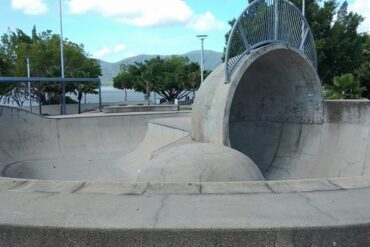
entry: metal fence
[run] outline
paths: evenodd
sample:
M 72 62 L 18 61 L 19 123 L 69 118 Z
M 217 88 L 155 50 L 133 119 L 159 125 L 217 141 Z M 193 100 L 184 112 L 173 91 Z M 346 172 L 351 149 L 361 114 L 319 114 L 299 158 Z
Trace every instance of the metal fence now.
M 317 67 L 317 57 L 315 44 L 312 32 L 305 18 L 297 7 L 292 3 L 287 0 L 256 0 L 247 7 L 236 21 L 231 31 L 226 49 L 225 64 L 226 79 L 225 83 L 229 83 L 231 75 L 242 58 L 254 49 L 270 43 L 284 43 L 295 48 L 309 60 L 316 69 Z
M 102 96 L 101 86 L 101 82 L 100 78 L 58 78 L 36 77 L 0 77 L 0 84 L 9 83 L 28 83 L 29 88 L 31 83 L 35 83 L 39 86 L 43 83 L 77 83 L 82 84 L 92 82 L 98 83 L 99 106 L 99 110 L 102 111 L 102 101 L 101 94 Z M 41 116 L 42 112 L 42 105 L 40 101 L 38 104 L 39 109 L 39 113 Z M 65 101 L 61 101 L 65 104 L 63 106 L 62 104 L 62 109 L 66 109 Z M 62 114 L 66 114 L 67 113 L 62 110 Z M 39 89 L 39 94 L 41 91 L 41 89 Z M 66 95 L 62 95 L 63 98 Z M 32 111 L 32 107 L 31 105 L 31 109 Z

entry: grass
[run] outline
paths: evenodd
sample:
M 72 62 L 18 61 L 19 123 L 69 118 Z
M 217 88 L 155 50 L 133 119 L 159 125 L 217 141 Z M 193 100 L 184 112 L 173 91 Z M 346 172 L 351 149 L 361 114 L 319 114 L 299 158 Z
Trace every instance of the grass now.
M 179 108 L 180 111 L 191 111 L 192 109 L 192 105 L 180 105 Z

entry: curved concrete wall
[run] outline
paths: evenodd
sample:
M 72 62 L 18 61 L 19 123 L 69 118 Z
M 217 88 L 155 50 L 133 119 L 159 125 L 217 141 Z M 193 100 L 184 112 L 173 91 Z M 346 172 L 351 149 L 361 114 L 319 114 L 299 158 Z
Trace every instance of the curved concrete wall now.
M 113 161 L 134 150 L 143 140 L 147 131 L 148 121 L 155 118 L 162 118 L 189 115 L 185 113 L 169 113 L 117 115 L 100 117 L 88 117 L 46 118 L 15 108 L 0 106 L 0 168 L 1 176 L 42 179 L 73 180 L 122 180 L 122 170 L 115 166 Z
M 278 146 L 272 162 L 269 168 L 265 173 L 266 179 L 291 179 L 314 178 L 337 177 L 370 176 L 370 102 L 366 100 L 362 101 L 326 101 L 324 105 L 324 124 L 304 124 L 286 123 L 282 124 L 281 134 L 278 139 Z
M 213 142 L 228 145 L 235 142 L 233 132 L 235 123 L 252 121 L 308 123 L 322 123 L 323 119 L 322 91 L 320 81 L 314 68 L 298 51 L 282 44 L 277 44 L 262 47 L 243 58 L 233 74 L 229 84 L 224 84 L 225 77 L 224 64 L 215 69 L 202 85 L 199 90 L 194 104 L 192 117 L 193 125 L 193 138 L 198 141 L 205 142 Z
M 370 122 L 369 101 L 329 101 L 323 102 L 320 82 L 315 71 L 309 63 L 294 50 L 282 45 L 275 45 L 262 48 L 245 57 L 235 72 L 230 84 L 224 84 L 224 65 L 222 65 L 211 74 L 200 88 L 193 110 L 193 138 L 198 141 L 225 144 L 245 154 L 255 162 L 267 180 L 318 178 L 356 176 L 363 176 L 370 175 Z
M 265 53 L 262 53 L 245 71 L 239 82 L 235 81 L 237 85 L 234 95 L 229 94 L 232 100 L 229 112 L 229 116 L 224 116 L 229 118 L 229 138 L 230 146 L 242 152 L 248 156 L 258 164 L 262 172 L 267 171 L 274 158 L 279 146 L 283 125 L 288 123 L 293 124 L 319 124 L 323 122 L 322 111 L 322 102 L 321 85 L 316 73 L 308 62 L 298 54 L 292 50 L 288 49 L 273 49 Z M 296 130 L 287 128 L 285 132 L 292 132 Z M 240 72 L 245 70 L 241 67 Z

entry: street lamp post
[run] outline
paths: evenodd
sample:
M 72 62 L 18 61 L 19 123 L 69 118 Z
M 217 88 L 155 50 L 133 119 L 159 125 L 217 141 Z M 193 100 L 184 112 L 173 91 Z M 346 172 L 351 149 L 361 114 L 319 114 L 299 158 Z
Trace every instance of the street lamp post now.
M 61 64 L 61 78 L 64 79 L 64 52 L 63 35 L 63 31 L 62 12 L 62 0 L 59 0 L 60 27 L 60 52 L 61 58 L 60 56 Z M 61 85 L 62 89 L 62 101 L 61 114 L 66 114 L 66 110 L 65 93 L 65 83 L 62 79 Z
M 201 83 L 203 83 L 204 79 L 204 40 L 209 36 L 207 35 L 197 35 L 197 36 L 201 41 Z
M 197 35 L 197 39 L 198 37 L 201 41 L 201 59 L 200 63 L 201 71 L 201 84 L 203 83 L 204 79 L 204 40 L 209 36 L 207 35 Z M 193 102 L 195 98 L 195 90 L 194 88 L 193 95 Z
M 28 81 L 28 85 L 29 101 L 30 110 L 32 113 L 32 107 L 31 92 L 31 83 L 32 82 Z M 27 71 L 27 77 L 30 78 L 30 60 L 28 56 L 26 57 Z

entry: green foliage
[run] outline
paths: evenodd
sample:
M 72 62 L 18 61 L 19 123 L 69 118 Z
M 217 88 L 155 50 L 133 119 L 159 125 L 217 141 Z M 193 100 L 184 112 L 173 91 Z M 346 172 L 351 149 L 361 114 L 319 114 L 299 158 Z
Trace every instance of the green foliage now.
M 321 79 L 325 82 L 330 81 L 335 75 L 339 75 L 345 73 L 352 73 L 359 67 L 362 62 L 362 45 L 363 39 L 362 35 L 358 34 L 356 30 L 363 18 L 357 14 L 351 12 L 347 14 L 347 3 L 344 1 L 337 14 L 337 19 L 331 29 L 330 35 L 326 39 L 327 43 L 324 49 L 318 51 L 321 52 L 321 62 L 319 59 L 319 72 Z
M 370 98 L 370 36 L 367 36 L 363 45 L 363 56 L 364 60 L 362 64 L 360 66 L 355 72 L 358 80 L 360 81 L 361 85 L 365 86 L 368 90 L 364 92 L 363 96 L 367 98 Z
M 228 25 L 229 24 L 231 28 L 225 35 L 225 43 L 227 46 L 228 40 L 229 40 L 232 29 L 232 28 L 234 25 L 236 21 L 236 18 L 231 19 L 233 20 L 228 21 Z M 223 54 L 221 58 L 222 62 L 225 62 L 226 51 L 226 47 L 224 47 L 224 49 Z
M 333 84 L 331 85 L 326 85 L 326 87 L 324 91 L 325 93 L 325 98 L 330 99 L 357 99 L 361 98 L 362 93 L 367 89 L 361 85 L 355 78 L 353 74 L 349 73 L 348 73 L 341 76 L 335 76 L 333 80 Z
M 66 96 L 65 99 L 66 104 L 77 104 L 78 102 L 70 97 L 68 96 Z
M 12 76 L 27 77 L 26 57 L 30 57 L 31 77 L 61 77 L 60 62 L 60 37 L 49 30 L 39 33 L 38 34 L 35 26 L 30 37 L 19 29 L 9 34 L 4 34 L 1 36 L 0 49 L 0 76 Z M 64 43 L 65 77 L 91 77 L 95 78 L 101 75 L 101 70 L 100 65 L 97 60 L 89 58 L 84 49 L 84 45 L 79 45 L 65 39 Z M 39 86 L 34 83 L 32 85 L 32 96 L 33 100 L 38 101 L 44 104 L 55 104 L 60 103 L 61 88 L 60 84 L 52 83 L 45 83 Z M 12 100 L 21 105 L 20 101 L 15 100 L 14 90 L 19 91 L 23 98 L 28 97 L 28 92 L 25 88 L 25 83 L 19 84 L 4 84 L 0 86 L 0 98 L 4 101 Z M 97 83 L 80 84 L 74 83 L 66 83 L 66 91 L 78 95 L 78 100 L 83 93 L 92 93 L 98 87 Z
M 199 87 L 200 81 L 200 66 L 196 63 L 190 63 L 186 57 L 174 56 L 164 59 L 157 57 L 142 63 L 136 63 L 133 65 L 122 65 L 120 72 L 117 76 L 113 78 L 113 87 L 121 89 L 133 89 L 144 93 L 149 96 L 150 91 L 154 91 L 169 101 L 176 99 L 181 99 L 189 94 L 189 90 L 194 90 Z M 205 77 L 210 73 L 205 70 Z

